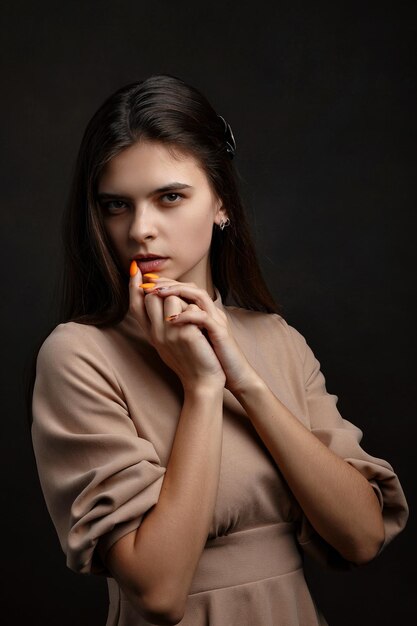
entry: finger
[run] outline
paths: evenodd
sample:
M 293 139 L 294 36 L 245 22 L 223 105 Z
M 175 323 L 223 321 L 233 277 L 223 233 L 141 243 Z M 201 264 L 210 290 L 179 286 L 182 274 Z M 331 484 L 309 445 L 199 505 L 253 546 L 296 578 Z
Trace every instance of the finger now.
M 163 318 L 164 309 L 166 305 L 167 306 L 161 298 L 158 298 L 156 293 L 152 291 L 148 292 L 145 291 L 144 296 L 144 301 L 145 309 L 149 317 L 150 321 L 154 324 L 157 322 L 157 318 Z
M 163 284 L 170 285 L 177 283 L 174 279 L 168 278 L 152 272 L 147 272 L 142 275 L 143 281 L 143 285 L 139 285 L 142 287 L 148 292 L 153 289 Z
M 189 305 L 182 299 L 177 296 L 171 295 L 164 299 L 158 299 L 163 303 L 164 319 L 168 316 L 177 314 L 181 313 L 186 310 Z
M 148 317 L 146 312 L 144 300 L 144 291 L 139 286 L 143 280 L 141 272 L 136 262 L 132 261 L 130 268 L 129 293 L 129 309 L 137 320 L 142 329 L 147 333 L 149 333 L 150 325 Z
M 218 340 L 225 329 L 220 326 L 207 312 L 200 309 L 198 310 L 192 310 L 188 309 L 177 315 L 172 319 L 168 320 L 170 324 L 175 325 L 193 324 L 202 329 L 206 329 L 209 335 L 214 337 L 216 335 Z
M 178 314 L 186 310 L 187 304 L 183 300 L 176 296 L 172 296 L 165 299 L 158 298 L 156 294 L 151 293 L 146 295 L 145 296 L 145 308 L 150 321 L 151 327 L 150 331 L 151 337 L 157 341 L 162 342 L 166 332 L 166 318 L 170 316 Z
M 164 298 L 170 295 L 177 295 L 189 302 L 197 305 L 201 309 L 212 315 L 216 314 L 218 310 L 212 299 L 204 289 L 201 289 L 196 286 L 183 283 L 176 283 L 176 284 L 164 287 L 158 285 L 157 295 Z
M 153 282 L 158 283 L 162 281 L 178 282 L 173 279 L 154 273 L 148 272 L 150 273 L 147 273 L 143 274 L 143 278 L 148 282 Z
M 140 286 L 145 289 L 146 293 L 155 292 L 161 289 L 166 289 L 167 287 L 171 287 L 176 285 L 181 283 L 179 283 L 173 279 L 163 278 L 164 277 L 156 278 L 150 278 L 143 276 L 144 283 Z
M 179 282 L 173 279 L 159 275 L 155 273 L 150 273 L 150 272 L 143 275 L 143 279 L 146 284 L 153 285 L 148 288 L 156 288 L 162 286 L 170 286 Z

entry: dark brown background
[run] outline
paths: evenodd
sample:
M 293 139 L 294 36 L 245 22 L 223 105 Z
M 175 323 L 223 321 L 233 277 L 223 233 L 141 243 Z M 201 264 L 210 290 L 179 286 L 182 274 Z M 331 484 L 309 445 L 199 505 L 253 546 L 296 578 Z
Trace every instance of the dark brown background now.
M 61 262 L 60 222 L 75 156 L 86 123 L 107 95 L 122 85 L 157 72 L 171 72 L 201 89 L 232 126 L 239 147 L 236 159 L 264 274 L 277 300 L 283 303 L 287 321 L 303 333 L 321 362 L 329 391 L 339 396 L 339 411 L 364 431 L 363 447 L 372 455 L 387 459 L 398 473 L 411 506 L 409 526 L 377 560 L 354 572 L 336 574 L 307 563 L 309 583 L 331 626 L 408 624 L 415 621 L 415 542 L 413 508 L 415 465 L 415 314 L 414 303 L 416 102 L 415 61 L 416 21 L 412 2 L 306 2 L 257 3 L 105 0 L 100 2 L 16 2 L 3 4 L 1 44 L 2 174 L 2 366 L 2 526 L 2 614 L 6 623 L 94 626 L 105 625 L 107 602 L 105 579 L 78 576 L 68 570 L 40 491 L 24 413 L 23 380 L 34 346 L 53 321 L 55 288 Z

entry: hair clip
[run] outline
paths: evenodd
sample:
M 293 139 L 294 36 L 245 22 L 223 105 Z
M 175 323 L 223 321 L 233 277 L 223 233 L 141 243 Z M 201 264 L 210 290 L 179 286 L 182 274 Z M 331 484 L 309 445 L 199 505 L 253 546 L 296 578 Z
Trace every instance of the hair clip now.
M 231 127 L 221 115 L 217 115 L 222 121 L 224 125 L 224 132 L 226 140 L 226 149 L 230 156 L 230 159 L 234 157 L 236 153 L 236 143 Z

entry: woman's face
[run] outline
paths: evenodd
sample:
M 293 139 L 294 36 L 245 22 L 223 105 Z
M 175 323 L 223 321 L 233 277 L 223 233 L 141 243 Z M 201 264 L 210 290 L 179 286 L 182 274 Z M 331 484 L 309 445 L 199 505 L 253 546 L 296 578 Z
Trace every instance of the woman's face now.
M 99 180 L 98 197 L 107 234 L 123 268 L 128 275 L 132 259 L 137 255 L 155 255 L 166 258 L 159 267 L 152 270 L 161 276 L 184 282 L 193 282 L 213 294 L 209 258 L 213 226 L 226 216 L 220 200 L 216 198 L 209 185 L 206 174 L 200 168 L 194 158 L 183 153 L 178 153 L 180 160 L 175 159 L 161 142 L 141 141 L 120 152 L 106 166 Z

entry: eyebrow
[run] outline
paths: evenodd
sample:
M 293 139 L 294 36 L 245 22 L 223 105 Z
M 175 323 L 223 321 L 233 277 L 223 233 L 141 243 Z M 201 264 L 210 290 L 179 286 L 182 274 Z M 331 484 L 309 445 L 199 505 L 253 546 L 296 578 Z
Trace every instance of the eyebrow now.
M 189 188 L 192 189 L 193 187 L 189 185 L 183 183 L 177 182 L 171 182 L 164 186 L 154 190 L 149 193 L 148 196 L 149 197 L 157 193 L 161 193 L 169 191 Z M 98 194 L 98 199 L 101 200 L 118 197 L 126 198 L 127 197 L 123 194 L 103 192 Z

